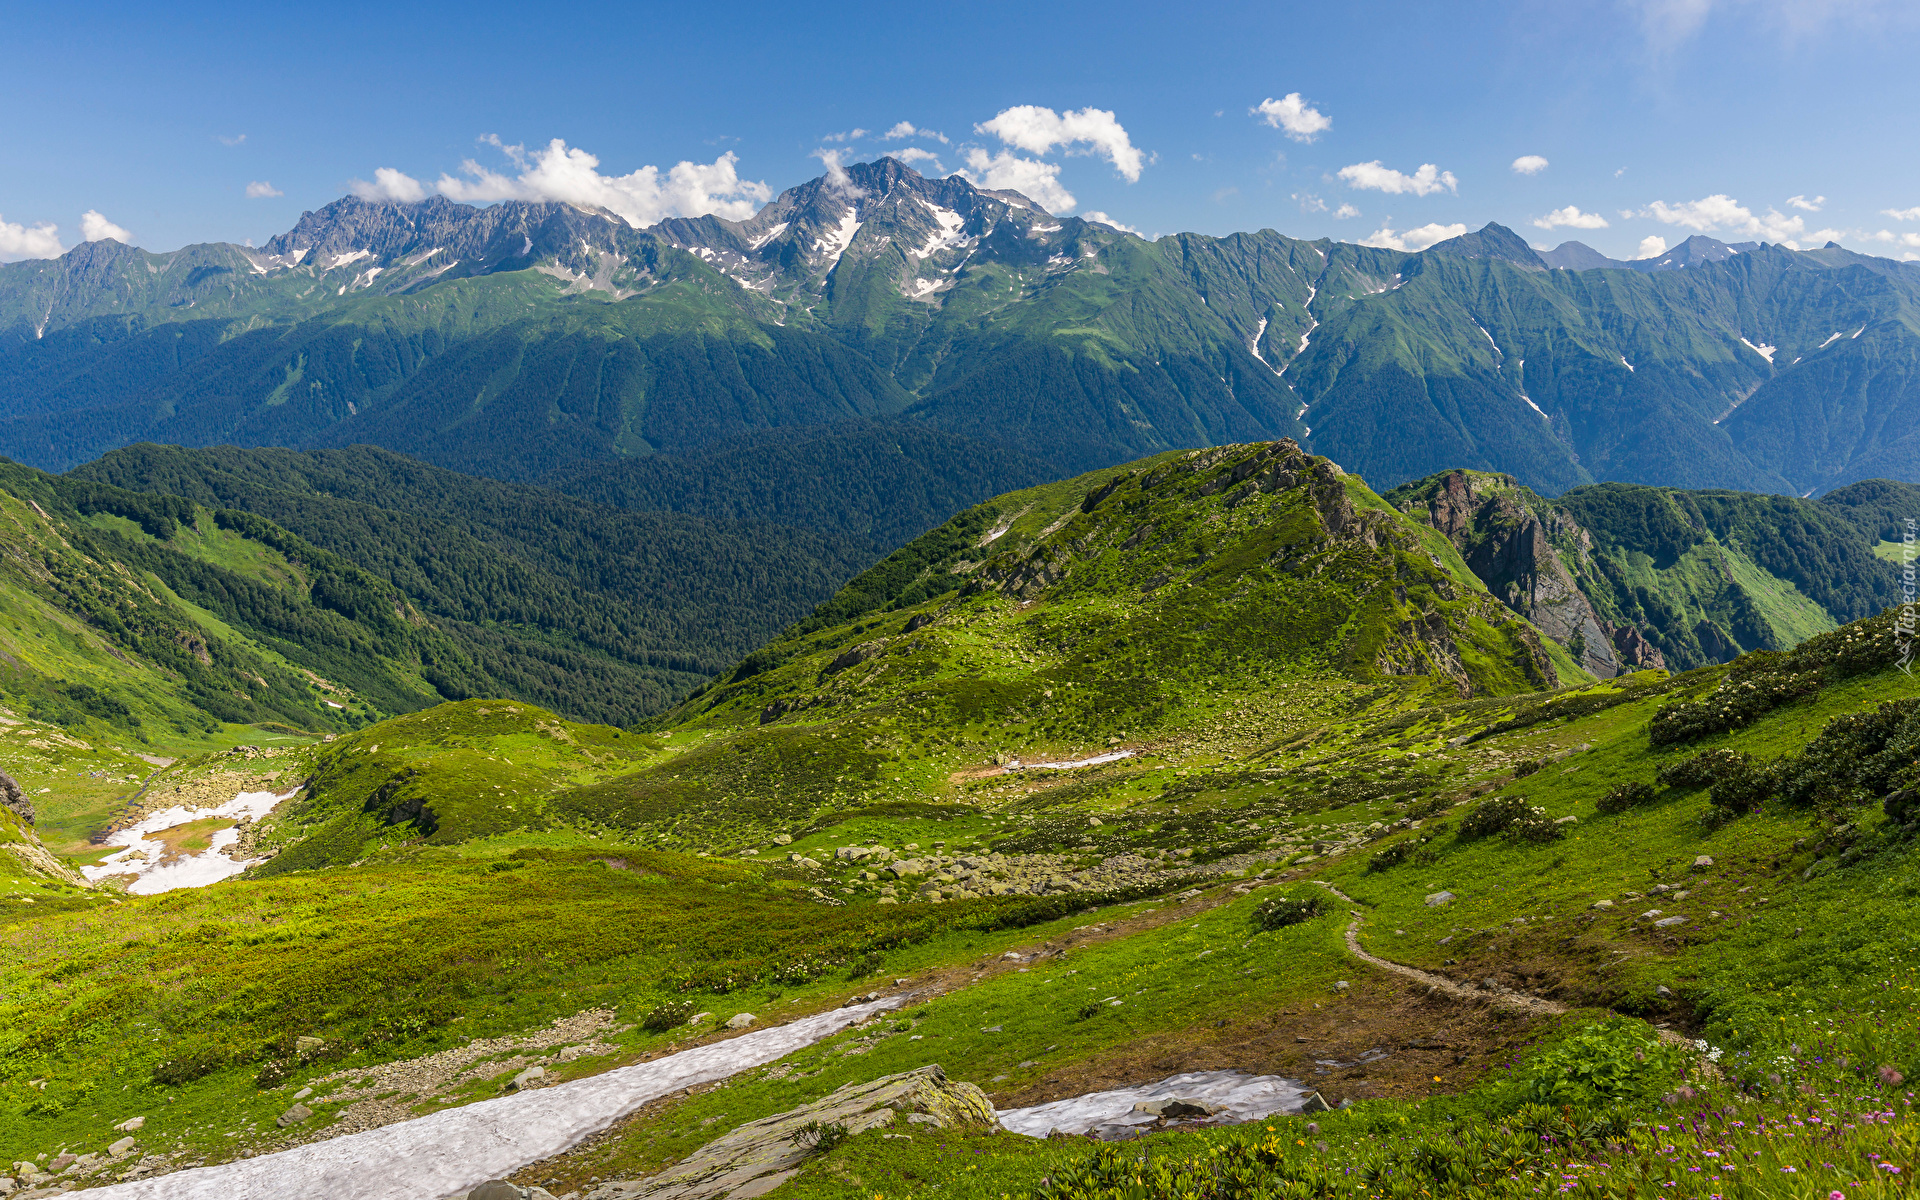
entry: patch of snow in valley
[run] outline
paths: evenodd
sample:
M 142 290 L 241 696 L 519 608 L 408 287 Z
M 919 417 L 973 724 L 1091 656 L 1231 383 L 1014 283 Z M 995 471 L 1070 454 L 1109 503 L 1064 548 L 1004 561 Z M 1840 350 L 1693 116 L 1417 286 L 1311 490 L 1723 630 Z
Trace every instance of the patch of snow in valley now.
M 923 200 L 919 201 L 936 223 L 936 228 L 922 248 L 910 252 L 915 258 L 923 260 L 944 249 L 957 248 L 967 240 L 961 232 L 965 220 L 957 212 Z
M 1133 1110 L 1136 1103 L 1181 1099 L 1225 1107 L 1223 1111 L 1207 1119 L 1209 1123 L 1222 1124 L 1256 1120 L 1276 1113 L 1297 1112 L 1313 1090 L 1279 1076 L 1252 1076 L 1236 1071 L 1187 1072 L 1149 1085 L 1098 1092 L 1026 1108 L 1001 1110 L 996 1114 L 1002 1126 L 1012 1132 L 1041 1139 L 1056 1129 L 1071 1134 L 1087 1133 L 1101 1126 L 1151 1126 L 1157 1115 Z
M 1622 356 L 1621 356 L 1619 361 L 1631 372 L 1635 372 L 1635 367 Z
M 1544 418 L 1547 418 L 1547 414 L 1534 402 L 1523 391 L 1519 396 L 1527 405 Z
M 238 874 L 257 860 L 236 860 L 224 852 L 240 839 L 239 829 L 231 827 L 213 833 L 207 848 L 199 853 L 171 857 L 164 842 L 147 837 L 196 821 L 214 818 L 259 820 L 294 792 L 242 792 L 231 801 L 215 808 L 191 810 L 178 805 L 150 815 L 136 824 L 108 835 L 108 844 L 123 847 L 94 865 L 80 868 L 89 880 L 136 875 L 127 890 L 134 895 L 150 895 L 180 888 L 203 887 Z
M 829 263 L 835 265 L 850 246 L 860 226 L 856 208 L 850 204 L 839 224 L 829 235 L 816 242 L 815 251 L 829 251 Z
M 783 221 L 773 226 L 764 234 L 750 243 L 750 248 L 757 250 L 773 239 L 778 236 L 788 228 L 789 223 Z
M 1474 322 L 1476 328 L 1486 337 L 1497 356 L 1501 356 L 1502 352 L 1497 343 L 1490 333 L 1482 326 L 1478 322 Z
M 1249 348 L 1254 357 L 1277 375 L 1284 374 L 1281 370 L 1275 367 L 1265 359 L 1260 350 L 1259 346 L 1269 323 L 1268 318 L 1262 317 Z
M 1771 364 L 1777 347 L 1769 344 L 1755 344 L 1744 337 L 1740 337 L 1740 342 L 1762 356 Z
M 1860 329 L 1856 330 L 1849 340 L 1857 339 L 1864 332 L 1865 326 L 1863 325 Z
M 89 1200 L 279 1200 L 290 1197 L 325 1197 L 329 1200 L 421 1200 L 451 1196 L 563 1152 L 645 1104 L 684 1088 L 715 1081 L 774 1061 L 902 1003 L 904 997 L 891 997 L 832 1011 L 585 1078 L 516 1093 L 277 1153 L 89 1191 Z
M 1840 339 L 1844 336 L 1843 332 L 1836 331 L 1820 344 L 1816 349 L 1823 349 L 1827 346 Z
M 1137 752 L 1133 750 L 1120 750 L 1075 760 L 1040 762 L 1022 764 L 1016 759 L 1008 764 L 1010 770 L 1071 770 L 1129 758 L 1134 756 Z

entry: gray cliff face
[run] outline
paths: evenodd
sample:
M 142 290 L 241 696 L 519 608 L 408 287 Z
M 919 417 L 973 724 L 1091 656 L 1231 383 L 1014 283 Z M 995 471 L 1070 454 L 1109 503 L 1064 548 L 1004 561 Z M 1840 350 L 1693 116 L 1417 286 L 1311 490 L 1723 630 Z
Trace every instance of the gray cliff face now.
M 1427 520 L 1459 548 L 1468 566 L 1495 597 L 1574 653 L 1582 667 L 1600 679 L 1650 667 L 1664 669 L 1666 664 L 1660 653 L 1632 626 L 1616 627 L 1600 618 L 1561 558 L 1557 546 L 1567 546 L 1584 561 L 1592 543 L 1588 533 L 1564 513 L 1550 509 L 1544 518 L 1520 500 L 1512 476 L 1477 475 L 1456 471 L 1445 474 L 1425 500 Z

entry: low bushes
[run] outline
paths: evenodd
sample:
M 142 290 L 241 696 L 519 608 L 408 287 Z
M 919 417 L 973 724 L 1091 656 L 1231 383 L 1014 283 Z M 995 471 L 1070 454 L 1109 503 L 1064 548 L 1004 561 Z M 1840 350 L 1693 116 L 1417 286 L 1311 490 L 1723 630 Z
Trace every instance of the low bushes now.
M 1619 785 L 1607 792 L 1596 804 L 1601 813 L 1612 814 L 1626 811 L 1634 807 L 1650 803 L 1654 800 L 1656 793 L 1653 787 L 1641 781 L 1630 781 Z
M 1317 890 L 1269 897 L 1254 909 L 1253 922 L 1258 931 L 1271 931 L 1301 923 L 1323 914 L 1329 908 L 1326 896 Z

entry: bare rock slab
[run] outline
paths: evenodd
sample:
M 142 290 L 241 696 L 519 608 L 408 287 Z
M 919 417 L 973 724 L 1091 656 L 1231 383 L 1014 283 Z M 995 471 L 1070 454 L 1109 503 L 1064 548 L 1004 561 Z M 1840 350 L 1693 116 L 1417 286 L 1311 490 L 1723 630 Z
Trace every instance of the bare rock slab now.
M 911 1123 L 939 1128 L 996 1125 L 995 1109 L 983 1091 L 971 1083 L 951 1081 L 937 1064 L 863 1083 L 847 1085 L 813 1104 L 742 1125 L 663 1173 L 648 1179 L 604 1182 L 588 1193 L 588 1200 L 711 1200 L 724 1196 L 735 1198 L 764 1195 L 795 1174 L 815 1147 L 807 1132 L 825 1126 L 844 1126 L 849 1136 L 892 1124 L 903 1113 Z

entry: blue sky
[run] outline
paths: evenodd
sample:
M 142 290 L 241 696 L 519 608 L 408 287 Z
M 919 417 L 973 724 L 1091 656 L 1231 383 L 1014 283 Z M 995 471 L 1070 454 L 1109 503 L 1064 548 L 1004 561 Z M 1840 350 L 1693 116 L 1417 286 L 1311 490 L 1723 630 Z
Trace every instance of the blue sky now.
M 9 48 L 0 81 L 0 260 L 48 253 L 106 233 L 158 251 L 205 240 L 261 241 L 352 188 L 405 198 L 437 189 L 477 201 L 517 194 L 598 200 L 642 224 L 670 212 L 746 213 L 766 195 L 821 173 L 834 154 L 850 162 L 913 149 L 992 184 L 1021 186 L 1058 210 L 1098 214 L 1146 233 L 1256 229 L 1418 247 L 1459 227 L 1499 220 L 1541 246 L 1575 237 L 1620 258 L 1700 232 L 1731 241 L 1759 238 L 1920 258 L 1920 7 L 1907 0 L 1677 0 L 1168 4 L 511 5 L 480 1 L 459 4 L 14 6 L 0 15 Z

